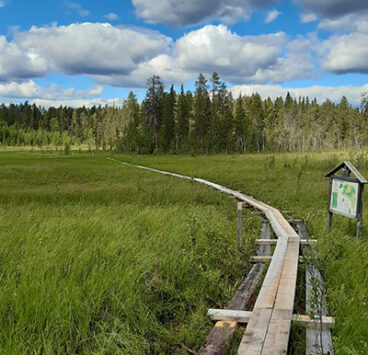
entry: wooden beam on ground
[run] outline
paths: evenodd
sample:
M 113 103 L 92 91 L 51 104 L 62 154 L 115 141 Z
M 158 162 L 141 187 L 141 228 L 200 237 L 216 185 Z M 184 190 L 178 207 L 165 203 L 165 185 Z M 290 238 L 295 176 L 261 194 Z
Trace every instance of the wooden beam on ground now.
M 256 245 L 276 245 L 277 241 L 277 239 L 256 239 L 255 242 Z M 307 245 L 312 244 L 317 242 L 317 240 L 315 239 L 311 239 L 307 240 L 305 239 L 301 239 L 300 242 L 301 245 Z
M 248 323 L 250 318 L 254 313 L 249 311 L 244 311 L 224 309 L 209 309 L 207 313 L 208 317 L 212 320 L 233 322 L 244 323 Z M 332 329 L 335 325 L 335 321 L 333 317 L 324 316 L 320 319 L 312 319 L 306 315 L 292 314 L 291 320 L 300 326 L 305 327 L 309 329 L 317 329 L 321 327 L 324 329 Z
M 311 319 L 309 316 L 305 315 L 293 315 L 292 319 L 297 325 L 302 326 L 308 329 L 309 330 L 317 330 L 321 329 L 324 330 L 331 329 L 335 327 L 335 322 L 334 318 L 326 316 L 324 316 L 320 319 Z M 315 354 L 310 352 L 309 354 Z
M 207 313 L 207 315 L 211 320 L 232 321 L 238 322 L 241 323 L 248 323 L 249 320 L 252 315 L 252 312 L 250 311 L 228 310 L 230 309 L 209 309 Z
M 323 324 L 322 325 L 317 321 L 317 327 L 307 327 L 306 334 L 306 354 L 309 355 L 322 354 L 322 352 L 328 354 L 333 355 L 334 353 L 331 333 L 330 329 Z M 312 277 L 317 279 L 319 284 L 323 286 L 324 282 L 321 274 L 318 269 L 311 265 L 306 265 L 305 281 L 306 283 L 306 311 L 311 313 L 311 306 L 309 300 L 313 291 L 312 285 L 311 281 Z M 309 234 L 308 230 L 306 226 L 303 222 L 297 222 L 296 227 L 299 235 L 302 238 L 309 240 Z M 322 315 L 326 317 L 327 311 L 326 306 L 322 310 Z M 322 303 L 326 305 L 325 299 Z M 318 316 L 316 313 L 316 319 Z
M 258 255 L 256 256 L 252 256 L 250 261 L 253 263 L 264 263 L 268 261 L 271 261 L 272 260 L 272 256 L 262 256 Z
M 251 260 L 250 258 L 251 263 L 265 263 L 272 260 L 272 256 L 260 256 L 256 255 L 258 256 L 251 256 Z M 301 255 L 298 259 L 299 262 L 302 263 L 304 262 L 304 259 Z

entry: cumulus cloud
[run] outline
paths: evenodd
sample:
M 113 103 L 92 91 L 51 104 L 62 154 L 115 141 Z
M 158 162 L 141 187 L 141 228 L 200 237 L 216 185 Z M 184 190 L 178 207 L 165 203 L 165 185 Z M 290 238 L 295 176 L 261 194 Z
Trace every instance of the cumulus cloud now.
M 21 48 L 15 43 L 9 43 L 4 36 L 0 36 L 0 82 L 5 81 L 31 78 L 45 75 L 47 68 L 46 60 L 40 56 L 33 48 Z
M 265 23 L 270 23 L 274 21 L 281 13 L 281 12 L 277 10 L 272 10 L 274 11 L 270 11 L 267 16 L 265 20 Z
M 226 26 L 222 25 L 217 26 L 209 25 L 195 31 L 193 31 L 184 36 L 177 41 L 174 48 L 174 56 L 179 67 L 191 72 L 197 73 L 201 71 L 210 72 L 217 71 L 224 77 L 232 76 L 242 78 L 254 75 L 257 70 L 267 68 L 277 61 L 277 57 L 279 56 L 286 41 L 286 34 L 281 32 L 273 34 L 257 36 L 239 36 L 235 33 L 232 33 Z
M 111 13 L 105 15 L 104 17 L 109 19 L 110 21 L 114 21 L 118 19 L 119 18 L 117 14 L 111 12 Z
M 29 31 L 15 32 L 13 41 L 7 42 L 6 37 L 0 37 L 0 80 L 4 81 L 17 80 L 43 76 L 50 72 L 57 72 L 70 75 L 78 75 L 82 74 L 93 75 L 114 75 L 123 74 L 127 75 L 135 69 L 140 63 L 149 61 L 157 56 L 169 51 L 171 39 L 156 32 L 134 28 L 115 27 L 109 24 L 93 23 L 83 23 L 66 26 L 37 27 L 33 26 Z
M 71 2 L 67 2 L 69 3 L 65 3 L 65 6 L 70 9 L 78 13 L 80 15 L 78 16 L 84 17 L 90 15 L 90 11 L 83 8 L 80 4 Z
M 11 82 L 3 84 L 0 84 L 0 97 L 5 98 L 12 98 L 35 99 L 51 100 L 60 99 L 58 100 L 91 98 L 99 96 L 102 94 L 103 90 L 102 86 L 97 86 L 89 88 L 86 90 L 77 90 L 73 88 L 63 89 L 53 84 L 47 88 L 44 88 L 36 84 L 33 80 L 30 80 L 25 82 L 19 83 L 15 82 Z
M 322 66 L 325 70 L 337 73 L 361 73 L 368 74 L 368 46 L 364 45 L 368 42 L 368 33 L 352 33 L 345 35 L 336 35 L 323 42 L 321 50 L 322 51 L 321 60 Z
M 361 86 L 350 86 L 352 85 L 338 87 L 318 86 L 313 86 L 305 88 L 286 88 L 276 85 L 248 85 L 234 86 L 231 90 L 235 98 L 240 94 L 249 96 L 255 93 L 259 93 L 264 100 L 269 97 L 274 100 L 278 97 L 285 97 L 288 91 L 292 97 L 296 98 L 303 97 L 316 98 L 321 103 L 328 99 L 331 101 L 338 103 L 344 95 L 346 96 L 349 102 L 355 106 L 360 106 L 361 94 L 368 91 L 368 84 Z
M 198 24 L 210 19 L 216 19 L 229 24 L 234 23 L 243 19 L 248 19 L 253 10 L 270 8 L 279 2 L 279 0 L 189 0 L 184 1 L 170 0 L 162 0 L 158 1 L 148 0 L 133 0 L 137 15 L 149 23 L 161 23 L 173 26 L 186 26 Z
M 209 74 L 216 70 L 225 80 L 234 83 L 265 83 L 269 82 L 280 83 L 286 81 L 298 79 L 307 76 L 311 77 L 315 71 L 311 55 L 312 46 L 309 38 L 300 37 L 291 42 L 284 32 L 255 36 L 239 36 L 231 31 L 224 25 L 214 26 L 210 25 L 204 27 L 199 30 L 191 32 L 179 39 L 175 44 L 173 53 L 177 66 L 188 72 L 196 73 L 201 72 Z

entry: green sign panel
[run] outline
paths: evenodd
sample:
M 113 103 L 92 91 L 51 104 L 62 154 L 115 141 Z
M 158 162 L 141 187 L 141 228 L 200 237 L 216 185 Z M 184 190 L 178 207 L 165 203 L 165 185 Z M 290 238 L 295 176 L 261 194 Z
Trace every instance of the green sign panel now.
M 333 177 L 331 191 L 330 210 L 331 212 L 352 218 L 356 218 L 357 216 L 358 201 L 359 183 L 341 180 Z

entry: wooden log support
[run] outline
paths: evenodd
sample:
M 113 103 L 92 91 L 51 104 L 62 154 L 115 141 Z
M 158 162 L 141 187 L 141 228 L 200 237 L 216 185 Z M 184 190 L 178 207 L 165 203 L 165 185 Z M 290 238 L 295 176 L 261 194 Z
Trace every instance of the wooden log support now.
M 277 239 L 256 239 L 255 242 L 256 245 L 276 245 L 277 243 Z M 301 245 L 310 245 L 315 243 L 318 241 L 315 239 L 311 239 L 307 240 L 305 239 L 301 239 L 300 242 Z
M 242 240 L 242 215 L 243 203 L 239 202 L 237 204 L 237 252 L 240 249 Z
M 219 321 L 223 321 L 243 323 L 248 323 L 254 312 L 245 311 L 222 309 L 209 309 L 207 313 L 208 317 L 212 320 Z M 334 328 L 335 324 L 334 318 L 326 316 L 323 316 L 322 319 L 312 319 L 307 315 L 292 314 L 291 320 L 298 325 L 310 329 L 318 329 L 322 325 L 322 329 L 330 329 Z
M 209 309 L 207 313 L 207 315 L 211 320 L 232 321 L 238 322 L 241 323 L 248 323 L 249 320 L 252 315 L 252 311 L 245 311 L 221 309 Z
M 271 261 L 272 260 L 272 256 L 268 256 L 258 255 L 256 256 L 252 256 L 250 260 L 253 263 L 264 263 L 268 261 Z

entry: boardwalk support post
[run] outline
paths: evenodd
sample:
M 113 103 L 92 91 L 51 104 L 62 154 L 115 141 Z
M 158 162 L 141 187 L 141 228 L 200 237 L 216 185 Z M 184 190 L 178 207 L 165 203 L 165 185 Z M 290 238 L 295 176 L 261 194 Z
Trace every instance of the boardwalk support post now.
M 242 212 L 243 204 L 242 202 L 238 202 L 237 205 L 237 251 L 239 251 L 241 246 L 242 232 Z

